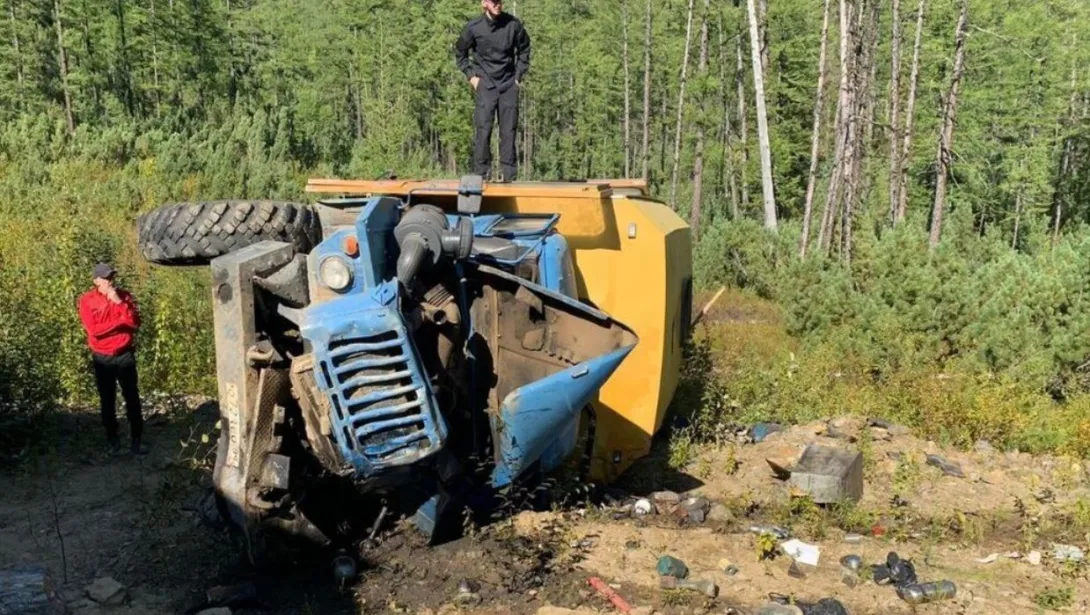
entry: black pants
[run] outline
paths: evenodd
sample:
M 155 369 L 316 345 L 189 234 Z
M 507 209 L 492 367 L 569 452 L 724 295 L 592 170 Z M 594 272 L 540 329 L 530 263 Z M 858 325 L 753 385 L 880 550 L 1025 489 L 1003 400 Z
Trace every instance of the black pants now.
M 116 356 L 93 354 L 93 361 L 96 384 L 100 400 L 101 417 L 108 437 L 113 442 L 118 436 L 118 423 L 116 415 L 116 392 L 119 384 L 125 402 L 127 417 L 129 422 L 131 439 L 141 439 L 143 428 L 142 410 L 138 390 L 138 381 L 135 354 L 130 351 Z
M 487 88 L 483 79 L 476 93 L 476 104 L 474 116 L 475 136 L 473 160 L 475 174 L 490 178 L 492 167 L 491 138 L 494 119 L 498 115 L 500 135 L 500 160 L 504 181 L 514 181 L 517 173 L 516 142 L 516 127 L 518 122 L 519 86 L 513 83 L 491 88 Z

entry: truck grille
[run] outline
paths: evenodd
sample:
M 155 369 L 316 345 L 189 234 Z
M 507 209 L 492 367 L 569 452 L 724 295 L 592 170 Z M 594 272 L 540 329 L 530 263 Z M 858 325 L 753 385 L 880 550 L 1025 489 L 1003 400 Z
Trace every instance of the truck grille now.
M 435 433 L 426 403 L 427 395 L 424 383 L 412 366 L 414 359 L 411 347 L 401 332 L 391 331 L 382 334 L 348 338 L 331 341 L 321 366 L 341 431 L 344 445 L 364 457 L 372 466 L 397 465 L 410 462 L 430 452 L 433 444 L 429 435 Z

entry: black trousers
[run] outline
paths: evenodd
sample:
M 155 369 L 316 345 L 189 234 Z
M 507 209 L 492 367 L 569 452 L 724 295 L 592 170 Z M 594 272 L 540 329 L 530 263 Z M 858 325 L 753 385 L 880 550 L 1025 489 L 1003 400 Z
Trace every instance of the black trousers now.
M 143 429 L 142 409 L 138 389 L 138 381 L 135 354 L 130 351 L 116 356 L 93 354 L 93 361 L 96 384 L 100 400 L 100 409 L 102 421 L 109 439 L 114 441 L 118 436 L 118 423 L 116 415 L 116 393 L 119 384 L 124 399 L 131 438 L 135 440 L 141 438 Z
M 516 141 L 516 128 L 518 121 L 519 85 L 512 83 L 492 88 L 487 88 L 483 79 L 476 93 L 476 104 L 474 116 L 475 135 L 473 161 L 474 173 L 489 179 L 492 169 L 491 136 L 495 119 L 498 115 L 500 136 L 500 161 L 504 181 L 515 181 L 517 172 Z

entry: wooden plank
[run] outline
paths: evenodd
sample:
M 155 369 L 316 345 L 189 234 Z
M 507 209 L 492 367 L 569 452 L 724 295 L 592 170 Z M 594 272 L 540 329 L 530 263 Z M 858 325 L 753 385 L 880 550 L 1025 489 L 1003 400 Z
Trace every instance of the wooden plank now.
M 354 180 L 314 178 L 308 181 L 306 191 L 310 193 L 332 193 L 348 195 L 378 195 L 405 196 L 411 193 L 415 196 L 455 195 L 461 183 L 457 180 L 430 180 L 426 181 L 414 180 Z M 609 196 L 612 192 L 610 185 L 605 183 L 577 182 L 517 182 L 501 184 L 485 184 L 482 196 L 503 198 L 532 197 L 591 198 L 598 199 Z

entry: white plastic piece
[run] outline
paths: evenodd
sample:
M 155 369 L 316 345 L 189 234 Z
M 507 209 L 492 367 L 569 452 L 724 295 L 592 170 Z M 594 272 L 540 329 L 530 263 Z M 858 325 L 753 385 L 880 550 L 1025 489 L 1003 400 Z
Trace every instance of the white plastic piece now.
M 781 544 L 780 546 L 783 553 L 800 563 L 812 566 L 817 566 L 820 558 L 820 549 L 818 546 L 806 543 L 796 539 L 792 539 Z

